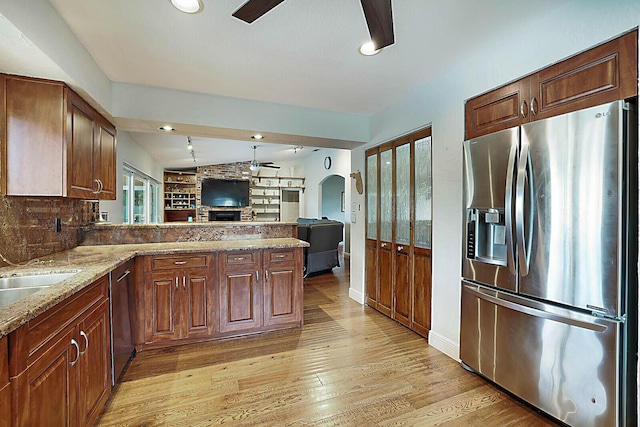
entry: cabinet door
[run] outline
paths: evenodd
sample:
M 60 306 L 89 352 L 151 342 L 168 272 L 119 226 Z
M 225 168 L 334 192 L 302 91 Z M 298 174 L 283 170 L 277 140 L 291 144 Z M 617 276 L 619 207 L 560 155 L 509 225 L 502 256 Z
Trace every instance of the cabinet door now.
M 410 268 L 411 226 L 412 204 L 411 191 L 413 179 L 411 172 L 411 142 L 407 139 L 399 141 L 395 149 L 395 189 L 394 193 L 395 207 L 394 215 L 395 233 L 395 241 L 393 254 L 394 258 L 394 270 L 393 303 L 392 317 L 405 326 L 409 326 L 410 312 L 411 285 Z
M 412 329 L 419 334 L 428 338 L 431 322 L 431 300 L 432 278 L 431 250 L 418 247 L 414 247 L 414 269 L 413 278 L 414 282 L 412 316 Z
M 9 380 L 8 348 L 8 336 L 0 337 L 0 414 L 3 414 L 0 418 L 0 427 L 7 427 L 11 425 L 12 416 L 11 407 L 11 386 Z
M 366 300 L 366 304 L 373 308 L 377 309 L 378 290 L 377 289 L 378 276 L 377 243 L 375 240 L 366 239 L 365 258 Z
M 392 273 L 393 262 L 392 253 L 394 210 L 393 188 L 394 184 L 393 175 L 393 151 L 390 146 L 389 148 L 380 152 L 380 206 L 379 210 L 380 214 L 379 235 L 379 257 L 378 272 L 379 282 L 378 309 L 387 316 L 391 316 L 392 306 L 392 297 L 393 293 L 392 288 L 393 278 Z
M 64 88 L 61 83 L 6 76 L 6 154 L 6 165 L 6 173 L 3 177 L 4 169 L 0 174 L 3 189 L 6 195 L 63 196 L 66 190 L 63 186 L 64 182 L 64 146 L 63 142 L 64 130 Z
M 530 108 L 533 120 L 545 118 L 635 96 L 637 92 L 637 47 L 638 31 L 636 30 L 628 34 L 593 48 L 539 71 L 531 76 L 531 95 Z
M 519 125 L 529 120 L 529 78 L 524 78 L 466 101 L 465 106 L 465 140 L 470 139 Z
M 98 184 L 94 180 L 94 124 L 94 113 L 89 105 L 71 90 L 67 90 L 68 104 L 67 119 L 68 157 L 67 162 L 68 196 L 79 198 L 97 198 Z
M 68 426 L 77 425 L 77 366 L 80 356 L 80 347 L 74 337 L 75 329 L 68 329 L 66 333 L 61 333 L 57 339 L 18 379 L 18 397 L 19 403 L 25 410 L 19 412 L 17 425 L 29 426 Z
M 302 281 L 303 274 L 302 269 L 302 249 L 288 249 L 284 250 L 265 250 L 263 254 L 263 262 L 265 274 L 264 289 L 264 325 L 271 325 L 286 324 L 296 322 L 301 323 L 303 310 L 302 293 L 303 286 Z
M 79 421 L 80 425 L 92 425 L 99 414 L 107 399 L 110 391 L 110 347 L 109 314 L 107 302 L 106 301 L 80 321 L 78 328 L 78 341 L 80 348 L 80 355 L 78 363 L 78 397 Z
M 215 295 L 209 271 L 193 271 L 184 274 L 184 285 L 181 296 L 184 313 L 182 321 L 185 325 L 185 336 L 189 337 L 206 336 L 210 335 L 214 332 L 215 306 L 214 308 Z
M 99 195 L 99 199 L 116 200 L 116 162 L 116 131 L 114 127 L 104 119 L 100 117 L 96 123 L 96 133 L 94 148 L 94 178 L 99 180 L 101 190 Z
M 260 261 L 260 251 L 254 251 L 235 256 L 231 253 L 221 256 L 222 272 L 220 283 L 220 332 L 240 331 L 255 328 L 262 326 L 263 310 L 263 298 Z M 245 265 L 245 256 L 250 258 Z M 238 261 L 232 261 L 236 257 Z M 238 262 L 233 266 L 232 262 Z
M 180 337 L 179 324 L 179 288 L 180 284 L 177 276 L 171 272 L 159 273 L 147 274 L 145 280 L 145 297 L 146 305 L 145 309 L 146 323 L 145 333 L 147 342 L 152 342 L 177 339 Z

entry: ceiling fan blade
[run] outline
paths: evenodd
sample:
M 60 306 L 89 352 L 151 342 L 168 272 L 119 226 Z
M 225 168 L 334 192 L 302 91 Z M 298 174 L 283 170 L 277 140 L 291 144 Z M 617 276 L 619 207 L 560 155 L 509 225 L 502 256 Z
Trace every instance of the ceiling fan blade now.
M 259 18 L 284 1 L 285 0 L 249 0 L 231 15 L 247 23 L 252 23 Z
M 275 165 L 270 162 L 270 164 L 260 164 L 261 167 L 271 168 L 276 169 L 280 169 L 280 166 Z
M 394 38 L 393 21 L 391 0 L 360 0 L 369 31 L 371 39 L 376 49 L 381 49 L 394 43 Z

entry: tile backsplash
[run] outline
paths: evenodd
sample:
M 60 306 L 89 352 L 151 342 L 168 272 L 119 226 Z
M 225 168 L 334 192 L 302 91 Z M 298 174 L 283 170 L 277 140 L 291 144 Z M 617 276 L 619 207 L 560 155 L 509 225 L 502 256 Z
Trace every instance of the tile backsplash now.
M 21 263 L 35 258 L 44 257 L 50 254 L 70 249 L 78 246 L 81 235 L 80 228 L 95 221 L 98 214 L 97 202 L 59 197 L 22 197 L 0 196 L 0 254 L 14 263 Z M 56 218 L 60 218 L 61 226 L 60 232 L 56 232 Z M 0 266 L 7 266 L 5 262 L 0 259 Z

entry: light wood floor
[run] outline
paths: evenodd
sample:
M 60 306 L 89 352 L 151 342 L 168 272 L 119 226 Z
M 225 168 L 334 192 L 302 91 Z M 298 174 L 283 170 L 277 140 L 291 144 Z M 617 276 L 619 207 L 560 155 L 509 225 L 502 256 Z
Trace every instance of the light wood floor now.
M 457 363 L 430 346 L 425 339 L 369 308 L 361 306 L 348 297 L 348 273 L 343 269 L 334 269 L 334 273 L 305 278 L 305 326 L 297 330 L 282 331 L 241 338 L 181 346 L 170 349 L 142 352 L 133 361 L 98 422 L 100 426 L 123 425 L 146 426 L 168 425 L 177 426 L 433 426 L 554 426 L 551 422 L 477 376 L 466 371 Z

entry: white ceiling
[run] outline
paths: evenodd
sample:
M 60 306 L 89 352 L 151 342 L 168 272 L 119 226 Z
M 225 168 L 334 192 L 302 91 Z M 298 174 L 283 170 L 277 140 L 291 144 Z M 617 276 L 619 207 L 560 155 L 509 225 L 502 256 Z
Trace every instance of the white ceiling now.
M 203 0 L 205 7 L 200 14 L 190 15 L 179 12 L 166 0 L 49 0 L 111 81 L 152 86 L 369 116 L 380 111 L 441 73 L 467 52 L 501 34 L 517 35 L 518 22 L 559 6 L 562 0 L 500 0 L 488 1 L 466 0 L 393 0 L 395 43 L 374 57 L 364 57 L 357 52 L 358 46 L 369 38 L 359 0 L 287 0 L 250 25 L 230 16 L 245 0 Z M 164 167 L 176 166 L 172 147 L 187 143 L 184 136 L 132 133 L 132 137 Z M 202 138 L 195 143 L 198 160 L 229 154 L 229 142 Z M 247 149 L 255 142 L 235 143 Z M 240 160 L 247 157 L 245 150 L 238 154 Z M 268 160 L 278 160 L 275 153 Z

